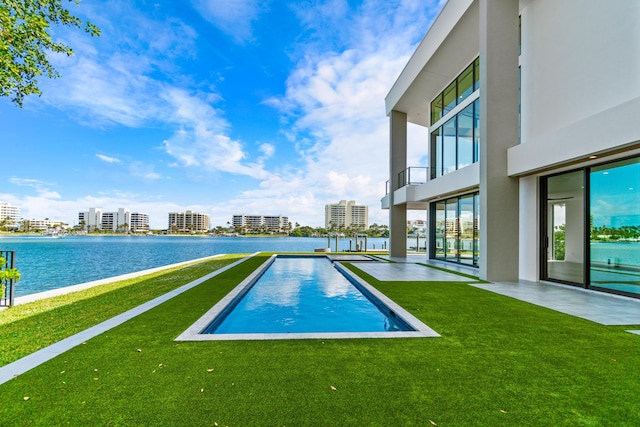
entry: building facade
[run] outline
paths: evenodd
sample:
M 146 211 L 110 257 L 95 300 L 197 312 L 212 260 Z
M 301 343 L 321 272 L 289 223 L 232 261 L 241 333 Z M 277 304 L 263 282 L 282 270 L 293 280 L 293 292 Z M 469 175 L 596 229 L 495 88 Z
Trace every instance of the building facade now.
M 99 208 L 90 208 L 88 212 L 79 212 L 78 217 L 79 224 L 83 225 L 85 230 L 90 231 L 136 232 L 143 232 L 149 230 L 149 218 L 147 214 L 136 212 L 132 213 L 129 209 L 121 208 L 113 212 L 104 212 Z
M 337 229 L 345 228 L 353 226 L 364 230 L 369 228 L 368 219 L 368 206 L 360 205 L 356 205 L 354 200 L 342 200 L 335 204 L 329 204 L 325 205 L 325 228 L 330 229 L 332 228 Z
M 199 233 L 208 231 L 210 228 L 210 217 L 208 214 L 193 212 L 188 210 L 183 213 L 179 212 L 173 212 L 168 214 L 168 230 L 177 230 L 183 232 L 195 232 Z
M 20 207 L 14 206 L 6 202 L 0 202 L 0 222 L 4 223 L 3 227 L 7 229 L 18 229 L 21 216 L 21 211 Z
M 21 226 L 22 230 L 27 231 L 36 231 L 45 232 L 53 230 L 59 231 L 63 229 L 67 228 L 68 224 L 58 220 L 40 219 L 32 219 L 28 220 L 23 220 Z
M 428 223 L 428 257 L 477 267 L 480 278 L 493 281 L 544 280 L 639 297 L 640 293 L 636 272 L 640 269 L 640 142 L 640 38 L 637 24 L 640 2 L 521 0 L 504 1 L 476 0 L 448 0 L 385 99 L 390 122 L 390 188 L 381 205 L 389 209 L 391 256 L 406 256 L 405 229 L 407 209 L 424 210 Z M 429 165 L 417 165 L 407 158 L 407 122 L 429 128 Z M 423 183 L 404 179 L 414 168 L 429 169 Z
M 265 228 L 271 231 L 284 231 L 289 229 L 289 220 L 288 216 L 278 215 L 250 215 L 241 214 L 237 215 L 233 215 L 232 224 L 235 229 L 246 228 L 256 229 Z
M 88 212 L 79 212 L 78 217 L 79 224 L 83 226 L 85 230 L 89 231 L 102 230 L 102 209 L 98 208 L 90 208 Z
M 135 233 L 136 232 L 147 232 L 150 230 L 149 223 L 149 217 L 147 214 L 138 212 L 131 212 L 129 222 L 128 220 L 130 230 Z

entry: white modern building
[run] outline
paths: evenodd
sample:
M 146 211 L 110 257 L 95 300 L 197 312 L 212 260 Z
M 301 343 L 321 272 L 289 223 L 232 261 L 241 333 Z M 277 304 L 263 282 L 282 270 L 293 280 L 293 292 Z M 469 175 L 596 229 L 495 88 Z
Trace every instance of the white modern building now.
M 79 224 L 84 226 L 84 229 L 88 231 L 101 230 L 102 228 L 102 209 L 98 208 L 90 208 L 88 212 L 79 212 L 78 217 Z
M 267 228 L 268 230 L 277 231 L 287 230 L 289 227 L 289 220 L 288 216 L 278 215 L 251 215 L 240 214 L 236 215 L 233 215 L 232 222 L 233 227 L 238 229 L 246 227 L 248 228 L 257 229 L 263 227 Z
M 329 204 L 325 205 L 325 228 L 329 229 L 332 228 L 346 228 L 351 226 L 355 226 L 362 229 L 368 229 L 368 206 L 361 205 L 357 205 L 354 200 L 342 200 L 335 204 Z
M 176 229 L 182 232 L 196 232 L 194 233 L 207 232 L 210 228 L 210 217 L 208 214 L 193 212 L 188 210 L 183 213 L 181 212 L 172 212 L 168 214 L 168 228 L 170 231 Z
M 12 205 L 6 202 L 0 202 L 0 222 L 3 222 L 5 228 L 12 228 L 16 229 L 19 227 L 18 223 L 21 218 L 21 211 L 20 207 Z
M 149 225 L 149 215 L 144 213 L 136 212 L 131 212 L 129 216 L 129 220 L 128 222 L 130 230 L 135 233 L 138 232 L 148 232 L 150 228 Z
M 128 209 L 120 208 L 116 211 L 112 212 L 104 212 L 99 208 L 90 208 L 88 212 L 79 212 L 78 217 L 79 224 L 82 224 L 86 230 L 91 231 L 101 230 L 102 231 L 127 232 L 131 231 L 136 232 L 149 231 L 149 215 L 137 212 L 132 212 Z
M 382 206 L 389 209 L 391 256 L 406 257 L 405 229 L 407 210 L 422 209 L 428 222 L 428 257 L 477 267 L 480 278 L 494 281 L 539 280 L 552 281 L 593 289 L 640 297 L 637 272 L 640 268 L 640 58 L 640 2 L 593 0 L 448 0 L 386 97 L 386 110 L 390 120 L 390 161 L 389 192 L 382 200 Z M 429 128 L 429 165 L 420 165 L 407 156 L 407 122 Z M 406 178 L 425 168 L 429 171 L 421 182 Z

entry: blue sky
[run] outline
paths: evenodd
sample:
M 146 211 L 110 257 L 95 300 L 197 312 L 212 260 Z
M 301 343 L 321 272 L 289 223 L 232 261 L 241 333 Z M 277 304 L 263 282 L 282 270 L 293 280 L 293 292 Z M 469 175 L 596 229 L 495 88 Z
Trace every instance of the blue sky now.
M 54 28 L 53 37 L 70 45 L 76 53 L 71 58 L 59 54 L 51 58 L 62 77 L 54 80 L 41 79 L 42 97 L 29 97 L 21 110 L 7 99 L 0 99 L 0 122 L 2 126 L 3 166 L 0 170 L 0 200 L 21 207 L 24 219 L 51 218 L 77 224 L 77 213 L 95 206 L 109 212 L 121 207 L 149 214 L 152 228 L 166 228 L 168 212 L 189 209 L 211 215 L 212 225 L 226 225 L 233 214 L 282 214 L 303 225 L 318 226 L 324 224 L 324 205 L 348 198 L 369 206 L 371 223 L 387 224 L 389 215 L 379 207 L 388 177 L 388 124 L 383 99 L 445 2 L 441 0 L 288 1 L 226 0 L 83 0 L 79 5 L 69 2 L 71 12 L 101 27 L 102 35 L 94 39 L 82 31 Z M 426 166 L 427 130 L 409 126 L 410 148 L 410 166 Z

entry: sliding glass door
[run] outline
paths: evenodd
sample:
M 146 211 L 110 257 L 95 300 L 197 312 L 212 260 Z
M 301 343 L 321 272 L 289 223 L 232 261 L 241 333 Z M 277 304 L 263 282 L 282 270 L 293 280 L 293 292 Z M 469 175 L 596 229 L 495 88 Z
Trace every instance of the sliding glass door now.
M 632 295 L 640 295 L 640 157 L 591 168 L 590 175 L 590 254 L 589 261 L 590 287 Z
M 430 205 L 431 213 L 430 217 L 432 221 L 430 227 L 433 231 L 433 236 L 430 241 L 430 257 L 447 261 L 473 266 L 477 266 L 479 257 L 478 249 L 479 233 L 478 227 L 479 221 L 479 205 L 478 192 L 458 197 L 455 197 L 435 202 Z
M 540 278 L 574 285 L 633 296 L 640 296 L 640 157 L 586 168 L 545 178 L 542 182 L 543 195 L 542 236 L 543 259 Z
M 584 170 L 568 173 L 547 178 L 546 211 L 546 222 L 544 244 L 546 251 L 545 279 L 584 286 L 584 257 L 585 253 L 584 238 L 584 214 L 585 210 L 584 193 Z

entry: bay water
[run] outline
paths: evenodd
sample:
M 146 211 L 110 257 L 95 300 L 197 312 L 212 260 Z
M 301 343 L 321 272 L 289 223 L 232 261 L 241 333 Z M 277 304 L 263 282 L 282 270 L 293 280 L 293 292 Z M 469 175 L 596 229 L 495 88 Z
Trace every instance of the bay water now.
M 262 252 L 312 252 L 317 248 L 327 248 L 328 238 L 278 237 L 211 237 L 189 236 L 67 236 L 60 238 L 55 238 L 40 236 L 5 236 L 0 236 L 0 250 L 16 250 L 16 268 L 21 272 L 21 278 L 15 288 L 15 296 L 18 297 L 110 277 L 219 254 L 230 254 Z M 355 238 L 339 238 L 338 243 L 338 251 L 354 249 L 356 245 Z M 388 247 L 388 239 L 380 238 L 369 238 L 367 244 L 368 249 Z M 333 238 L 330 243 L 332 251 L 336 249 L 336 242 Z

